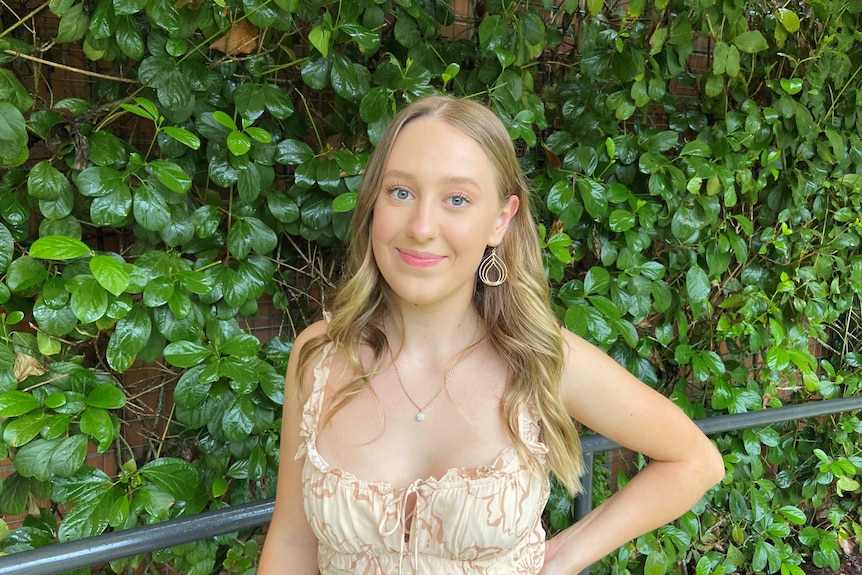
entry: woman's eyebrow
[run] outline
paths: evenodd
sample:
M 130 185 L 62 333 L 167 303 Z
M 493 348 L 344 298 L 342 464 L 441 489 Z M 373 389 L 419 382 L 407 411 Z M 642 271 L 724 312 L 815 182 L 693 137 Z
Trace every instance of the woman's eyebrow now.
M 476 180 L 468 176 L 464 176 L 451 175 L 442 178 L 443 182 L 450 185 L 469 186 L 476 188 L 480 188 L 481 187 Z M 385 171 L 383 179 L 399 179 L 408 181 L 412 181 L 415 179 L 413 175 L 407 172 L 395 169 Z

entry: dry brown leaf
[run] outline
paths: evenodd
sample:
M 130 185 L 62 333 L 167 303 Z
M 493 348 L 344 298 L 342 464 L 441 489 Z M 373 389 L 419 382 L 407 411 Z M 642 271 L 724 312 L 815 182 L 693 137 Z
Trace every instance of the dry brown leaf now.
M 245 20 L 243 20 L 232 25 L 226 34 L 211 44 L 211 48 L 222 52 L 229 56 L 252 53 L 257 50 L 260 38 L 259 29 L 253 24 Z
M 45 374 L 47 370 L 36 358 L 18 351 L 16 355 L 13 367 L 13 372 L 15 377 L 18 382 L 25 380 L 28 376 L 36 376 Z

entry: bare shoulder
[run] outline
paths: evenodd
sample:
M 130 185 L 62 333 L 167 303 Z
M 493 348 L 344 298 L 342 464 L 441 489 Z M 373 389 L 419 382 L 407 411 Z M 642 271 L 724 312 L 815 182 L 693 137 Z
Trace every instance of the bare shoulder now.
M 294 342 L 293 349 L 297 350 L 307 343 L 309 341 L 326 333 L 327 326 L 328 324 L 326 320 L 318 320 L 305 328 L 298 334 Z

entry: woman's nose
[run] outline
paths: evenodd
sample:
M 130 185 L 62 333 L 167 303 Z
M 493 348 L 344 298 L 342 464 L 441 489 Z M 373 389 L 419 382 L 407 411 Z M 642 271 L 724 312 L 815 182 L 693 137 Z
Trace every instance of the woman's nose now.
M 408 223 L 408 235 L 414 239 L 422 241 L 432 239 L 439 233 L 439 214 L 436 213 L 435 207 L 429 202 L 416 202 L 415 208 L 411 210 L 410 219 Z

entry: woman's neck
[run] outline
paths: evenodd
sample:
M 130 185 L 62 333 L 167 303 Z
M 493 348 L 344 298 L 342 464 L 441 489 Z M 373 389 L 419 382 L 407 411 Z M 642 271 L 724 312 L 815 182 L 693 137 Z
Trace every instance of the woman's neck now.
M 425 361 L 434 361 L 451 357 L 453 353 L 459 353 L 479 339 L 481 326 L 478 313 L 471 301 L 468 306 L 454 306 L 450 309 L 427 310 L 410 307 L 395 309 L 385 321 L 389 343 L 394 353 L 404 356 L 411 356 L 417 359 L 424 358 Z

